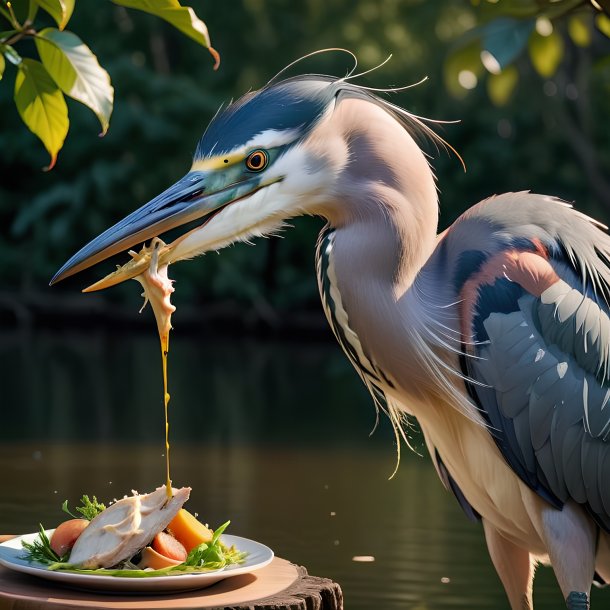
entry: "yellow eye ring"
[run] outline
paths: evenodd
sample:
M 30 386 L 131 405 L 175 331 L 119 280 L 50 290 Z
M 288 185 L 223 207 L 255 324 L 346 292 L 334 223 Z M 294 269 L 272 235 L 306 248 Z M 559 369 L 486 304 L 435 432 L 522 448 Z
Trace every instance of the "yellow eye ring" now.
M 269 158 L 267 152 L 261 149 L 259 149 L 250 153 L 246 159 L 245 163 L 247 168 L 252 171 L 257 172 L 264 170 L 268 166 Z

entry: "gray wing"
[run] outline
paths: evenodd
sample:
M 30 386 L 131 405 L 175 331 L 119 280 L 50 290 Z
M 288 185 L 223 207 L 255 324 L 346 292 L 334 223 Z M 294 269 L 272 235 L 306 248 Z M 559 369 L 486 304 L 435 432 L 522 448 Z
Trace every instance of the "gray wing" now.
M 543 197 L 523 194 L 517 213 L 498 198 L 460 221 L 447 237 L 445 246 L 459 262 L 453 269 L 453 283 L 464 305 L 460 313 L 469 341 L 465 341 L 462 363 L 465 374 L 476 383 L 468 383 L 468 391 L 487 420 L 502 455 L 525 483 L 558 508 L 570 498 L 585 506 L 603 528 L 610 531 L 610 321 L 607 301 L 609 272 L 604 253 L 610 252 L 610 240 L 586 218 Z M 476 247 L 476 236 L 482 222 L 486 226 L 485 247 Z M 461 252 L 457 252 L 461 232 Z

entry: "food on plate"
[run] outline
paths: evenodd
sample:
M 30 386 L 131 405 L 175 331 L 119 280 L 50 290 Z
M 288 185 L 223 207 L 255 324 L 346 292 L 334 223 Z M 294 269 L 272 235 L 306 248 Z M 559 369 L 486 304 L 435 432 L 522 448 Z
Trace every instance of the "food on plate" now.
M 187 558 L 188 554 L 184 545 L 171 534 L 164 531 L 157 534 L 153 540 L 152 547 L 156 552 L 169 559 L 177 561 L 179 563 L 183 562 Z
M 176 560 L 166 556 L 158 552 L 152 547 L 146 547 L 142 552 L 140 561 L 138 563 L 138 567 L 143 568 L 150 568 L 156 570 L 167 567 L 180 565 L 183 561 Z
M 164 486 L 149 494 L 129 496 L 118 501 L 96 516 L 76 541 L 69 557 L 69 563 L 85 568 L 107 568 L 129 559 L 137 552 L 148 545 L 158 533 L 164 530 L 189 497 L 191 488 L 174 489 L 171 499 L 167 498 Z
M 59 525 L 49 538 L 41 524 L 38 539 L 30 543 L 23 542 L 27 560 L 46 564 L 49 570 L 66 570 L 83 573 L 116 576 L 144 576 L 173 575 L 187 572 L 217 570 L 229 565 L 243 562 L 246 554 L 232 547 L 228 547 L 219 539 L 229 522 L 212 531 L 181 506 L 189 499 L 191 488 L 174 489 L 170 499 L 163 486 L 148 494 L 134 493 L 105 507 L 94 497 L 93 502 L 83 495 L 82 506 L 75 509 L 86 518 L 73 518 Z M 175 521 L 179 524 L 175 532 L 170 526 Z M 62 508 L 72 516 L 65 502 Z
M 60 524 L 55 530 L 50 540 L 50 548 L 60 557 L 64 555 L 73 548 L 76 541 L 80 536 L 83 531 L 90 523 L 87 519 L 78 518 L 74 518 Z
M 204 525 L 185 509 L 181 509 L 169 524 L 169 529 L 184 545 L 187 552 L 203 543 L 209 543 L 213 537 L 213 532 Z

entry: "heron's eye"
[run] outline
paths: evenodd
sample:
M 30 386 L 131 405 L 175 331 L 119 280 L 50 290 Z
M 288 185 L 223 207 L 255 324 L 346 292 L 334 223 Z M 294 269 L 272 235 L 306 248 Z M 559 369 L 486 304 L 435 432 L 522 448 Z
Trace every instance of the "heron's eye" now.
M 257 172 L 261 171 L 267 167 L 269 160 L 267 152 L 263 150 L 259 149 L 254 151 L 250 153 L 246 159 L 245 163 L 247 168 L 252 171 Z

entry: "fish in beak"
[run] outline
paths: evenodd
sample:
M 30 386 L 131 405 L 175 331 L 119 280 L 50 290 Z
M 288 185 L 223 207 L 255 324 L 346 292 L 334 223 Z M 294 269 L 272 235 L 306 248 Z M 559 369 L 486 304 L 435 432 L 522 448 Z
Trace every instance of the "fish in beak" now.
M 169 230 L 199 219 L 205 219 L 204 224 L 225 207 L 250 196 L 265 186 L 260 175 L 236 175 L 228 168 L 224 171 L 212 170 L 192 171 L 155 198 L 120 221 L 87 244 L 66 262 L 51 280 L 50 286 L 133 246 L 144 242 Z M 150 256 L 132 256 L 132 260 L 103 280 L 90 287 L 86 291 L 102 289 L 135 277 L 144 271 L 150 262 Z M 170 244 L 161 246 L 158 250 L 159 264 L 170 264 L 172 251 L 190 232 L 183 235 Z

